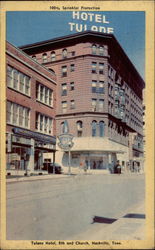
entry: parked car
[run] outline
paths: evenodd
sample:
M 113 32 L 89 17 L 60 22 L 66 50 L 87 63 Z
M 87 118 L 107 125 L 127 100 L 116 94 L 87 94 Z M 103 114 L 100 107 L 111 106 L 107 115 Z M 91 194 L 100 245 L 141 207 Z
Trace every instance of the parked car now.
M 47 170 L 48 172 L 49 173 L 62 174 L 62 166 L 61 168 L 60 164 L 56 163 L 44 163 L 43 166 L 44 164 L 43 170 Z

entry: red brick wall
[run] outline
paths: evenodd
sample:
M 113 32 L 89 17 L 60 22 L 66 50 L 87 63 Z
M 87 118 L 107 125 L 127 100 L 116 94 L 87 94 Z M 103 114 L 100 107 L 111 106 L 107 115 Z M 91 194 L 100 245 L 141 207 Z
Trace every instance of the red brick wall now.
M 35 131 L 35 113 L 36 111 L 48 116 L 54 119 L 53 128 L 53 135 L 56 135 L 56 126 L 55 122 L 56 106 L 56 82 L 55 84 L 56 77 L 50 72 L 26 56 L 18 51 L 16 48 L 7 43 L 7 50 L 13 54 L 13 55 L 18 57 L 21 61 L 7 54 L 6 61 L 7 65 L 9 65 L 27 75 L 31 78 L 30 89 L 30 97 L 20 93 L 15 90 L 8 88 L 6 94 L 7 100 L 11 101 L 24 106 L 30 108 L 30 130 Z M 37 81 L 47 87 L 53 90 L 53 108 L 47 106 L 41 103 L 36 100 L 36 83 Z M 10 126 L 7 126 L 7 130 L 11 131 L 10 130 Z M 38 71 L 37 73 L 33 68 L 37 69 Z M 25 65 L 24 63 L 25 62 L 29 65 Z

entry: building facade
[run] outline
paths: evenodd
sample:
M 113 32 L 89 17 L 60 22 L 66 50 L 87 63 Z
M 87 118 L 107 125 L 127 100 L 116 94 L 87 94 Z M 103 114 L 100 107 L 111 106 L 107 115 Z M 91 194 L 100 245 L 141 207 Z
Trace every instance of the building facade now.
M 62 128 L 65 120 L 67 120 L 69 127 L 69 132 L 74 135 L 74 145 L 71 151 L 71 166 L 75 169 L 86 166 L 90 169 L 109 169 L 113 170 L 116 160 L 119 160 L 123 168 L 133 170 L 134 160 L 141 170 L 143 163 L 143 101 L 142 92 L 145 86 L 145 83 L 113 35 L 108 35 L 96 32 L 87 31 L 76 34 L 28 45 L 21 47 L 22 50 L 38 62 L 54 72 L 57 78 L 56 127 L 56 135 L 62 134 Z M 58 150 L 56 158 L 63 167 L 68 166 L 68 152 Z
M 52 155 L 51 159 L 54 159 L 56 148 L 56 126 L 55 122 L 56 92 L 56 78 L 54 74 L 43 66 L 36 62 L 22 51 L 7 42 L 6 47 L 6 101 L 6 120 L 7 124 L 6 129 L 6 137 L 7 173 L 9 175 L 26 175 L 36 173 L 43 173 L 43 164 L 44 154 L 50 152 Z

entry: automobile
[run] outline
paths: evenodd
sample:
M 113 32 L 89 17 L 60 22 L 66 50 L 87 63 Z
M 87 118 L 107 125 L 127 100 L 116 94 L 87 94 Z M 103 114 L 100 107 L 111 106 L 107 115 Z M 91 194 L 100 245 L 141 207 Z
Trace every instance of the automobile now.
M 60 164 L 56 163 L 44 163 L 43 166 L 44 164 L 43 170 L 47 170 L 48 172 L 49 173 L 62 174 L 62 166 L 61 168 Z

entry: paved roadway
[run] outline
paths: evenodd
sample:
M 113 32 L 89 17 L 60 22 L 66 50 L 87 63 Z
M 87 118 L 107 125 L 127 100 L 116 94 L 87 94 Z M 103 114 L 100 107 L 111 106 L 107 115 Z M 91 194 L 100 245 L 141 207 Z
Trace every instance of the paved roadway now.
M 100 216 L 117 219 L 121 216 L 125 215 L 127 210 L 131 207 L 136 207 L 144 201 L 145 185 L 144 175 L 131 174 L 129 175 L 83 175 L 72 176 L 64 178 L 60 178 L 44 180 L 26 181 L 7 184 L 7 240 L 69 240 L 84 232 L 91 229 L 94 216 Z

